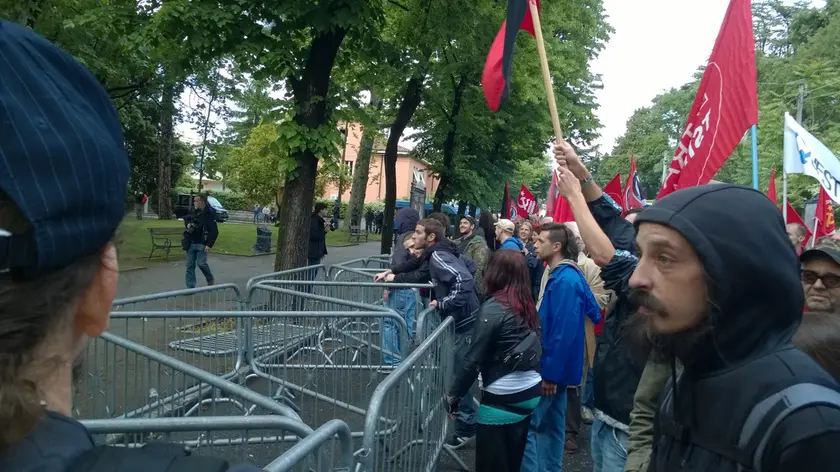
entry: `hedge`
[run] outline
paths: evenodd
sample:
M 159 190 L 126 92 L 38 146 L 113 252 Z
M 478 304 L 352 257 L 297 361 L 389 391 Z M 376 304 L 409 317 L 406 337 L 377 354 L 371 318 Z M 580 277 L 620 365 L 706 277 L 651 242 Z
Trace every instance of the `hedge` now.
M 369 209 L 375 212 L 382 211 L 384 210 L 384 202 L 373 202 L 364 204 L 363 214 L 360 216 L 363 218 L 365 213 Z M 315 203 L 322 203 L 326 204 L 331 216 L 332 215 L 335 203 L 335 199 L 327 199 L 321 198 L 315 200 Z M 341 201 L 340 218 L 342 219 L 346 218 L 349 205 L 349 201 Z

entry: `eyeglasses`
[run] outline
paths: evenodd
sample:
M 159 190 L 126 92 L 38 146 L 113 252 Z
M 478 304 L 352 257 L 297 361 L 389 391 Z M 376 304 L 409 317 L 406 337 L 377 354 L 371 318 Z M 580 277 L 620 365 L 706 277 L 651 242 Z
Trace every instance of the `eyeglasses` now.
M 808 285 L 811 285 L 815 284 L 817 280 L 821 280 L 823 285 L 828 289 L 834 289 L 840 287 L 840 276 L 832 274 L 819 274 L 816 272 L 809 270 L 802 270 L 801 277 L 802 282 Z

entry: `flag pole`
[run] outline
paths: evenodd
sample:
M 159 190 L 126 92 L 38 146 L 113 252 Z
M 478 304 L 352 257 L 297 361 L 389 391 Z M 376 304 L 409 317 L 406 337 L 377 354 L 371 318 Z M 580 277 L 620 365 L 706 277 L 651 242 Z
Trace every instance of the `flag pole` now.
M 788 199 L 787 194 L 787 174 L 783 164 L 783 204 L 782 209 L 784 222 L 787 223 L 787 210 L 788 202 L 787 204 Z
M 757 136 L 757 126 L 753 125 L 751 128 L 751 140 L 752 162 L 752 172 L 753 188 L 758 190 L 759 186 L 758 163 Z
M 528 0 L 531 15 L 534 27 L 537 46 L 544 83 L 554 132 L 557 141 L 563 141 L 563 134 L 559 119 L 551 78 L 547 56 L 541 26 L 540 18 L 536 0 Z

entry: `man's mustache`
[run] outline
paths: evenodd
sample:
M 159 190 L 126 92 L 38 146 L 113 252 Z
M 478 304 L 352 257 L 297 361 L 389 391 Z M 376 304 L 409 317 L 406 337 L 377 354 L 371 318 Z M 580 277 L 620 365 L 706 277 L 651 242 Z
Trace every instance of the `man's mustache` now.
M 659 300 L 649 292 L 645 290 L 631 288 L 628 297 L 630 302 L 637 307 L 643 307 L 650 311 L 657 312 L 663 314 L 667 314 L 667 311 L 661 301 Z

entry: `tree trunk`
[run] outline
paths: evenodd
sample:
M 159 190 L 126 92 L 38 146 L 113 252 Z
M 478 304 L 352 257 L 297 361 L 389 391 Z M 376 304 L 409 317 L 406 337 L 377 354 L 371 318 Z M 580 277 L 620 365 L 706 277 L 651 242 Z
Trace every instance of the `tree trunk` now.
M 171 205 L 172 201 L 172 169 L 171 157 L 174 134 L 174 113 L 175 85 L 169 80 L 165 80 L 161 101 L 160 136 L 159 146 L 158 207 L 158 217 L 162 220 L 170 220 L 173 214 Z
M 463 95 L 467 84 L 468 74 L 462 73 L 458 83 L 453 90 L 453 95 L 452 108 L 447 121 L 450 126 L 443 144 L 442 155 L 443 153 L 443 169 L 440 175 L 440 181 L 435 196 L 433 205 L 434 211 L 440 211 L 443 202 L 449 198 L 449 189 L 451 185 L 451 175 L 452 171 L 457 133 L 457 123 L 459 114 L 462 107 Z
M 362 136 L 355 164 L 349 205 L 348 206 L 348 215 L 345 215 L 344 228 L 349 231 L 350 225 L 359 226 L 364 212 L 364 206 L 369 177 L 370 165 L 376 132 L 376 129 L 371 126 L 363 129 Z M 375 91 L 371 90 L 371 107 L 380 108 L 382 101 L 376 96 Z
M 421 102 L 425 74 L 413 75 L 407 83 L 395 120 L 391 127 L 384 158 L 386 188 L 381 245 L 381 253 L 386 254 L 390 253 L 393 237 L 393 221 L 395 212 L 396 194 L 396 164 L 398 153 L 398 143 L 404 131 Z
M 469 213 L 471 217 L 475 218 L 477 213 L 477 207 L 474 205 L 473 204 L 470 208 L 470 212 Z
M 457 215 L 465 215 L 467 205 L 467 201 L 462 200 L 458 202 L 457 213 Z
M 283 202 L 277 220 L 283 222 L 278 230 L 277 249 L 274 267 L 277 271 L 298 268 L 306 265 L 307 261 L 310 221 L 314 200 L 315 181 L 317 174 L 318 158 L 309 148 L 291 155 L 297 162 L 296 171 L 287 178 L 283 191 Z M 300 79 L 290 78 L 295 104 L 295 113 L 294 120 L 299 124 L 313 130 L 325 125 L 330 120 L 326 102 L 323 98 L 328 96 L 331 74 L 338 50 L 347 32 L 345 28 L 336 28 L 320 34 L 312 40 L 306 63 Z

